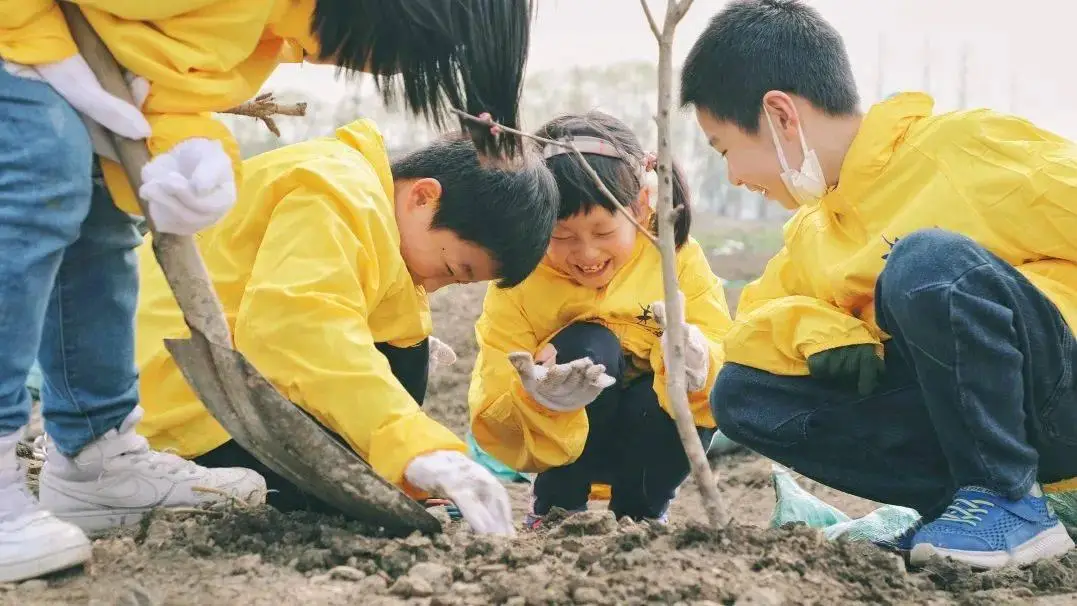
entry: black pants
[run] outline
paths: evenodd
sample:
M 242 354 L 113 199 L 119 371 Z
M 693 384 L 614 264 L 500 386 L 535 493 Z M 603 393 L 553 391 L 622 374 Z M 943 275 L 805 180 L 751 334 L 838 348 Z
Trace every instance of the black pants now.
M 254 470 L 265 478 L 270 492 L 267 497 L 267 503 L 281 511 L 305 510 L 330 514 L 339 513 L 336 508 L 305 492 L 266 466 L 232 439 L 219 447 L 195 459 L 196 463 L 206 467 L 242 467 Z M 429 341 L 425 340 L 418 345 L 408 348 L 399 348 L 383 343 L 374 344 L 386 358 L 394 375 L 419 405 L 423 404 L 427 387 L 428 373 Z
M 648 374 L 627 383 L 623 381 L 625 363 L 620 342 L 612 332 L 596 323 L 578 323 L 565 328 L 553 340 L 559 363 L 586 357 L 606 366 L 608 374 L 617 379 L 618 383 L 605 391 L 586 408 L 589 430 L 583 453 L 575 462 L 537 474 L 534 485 L 534 512 L 542 516 L 554 505 L 571 511 L 586 506 L 592 482 L 609 484 L 611 488 L 610 510 L 618 517 L 657 518 L 663 514 L 678 487 L 688 475 L 690 468 L 673 419 L 660 406 L 653 385 L 654 375 Z M 699 428 L 700 439 L 706 444 L 715 430 Z
M 930 520 L 947 506 L 958 488 L 971 485 L 986 487 L 1016 499 L 1027 493 L 1033 481 L 1054 482 L 1077 475 L 1077 341 L 1054 305 L 1018 271 L 968 238 L 940 230 L 924 230 L 904 237 L 893 247 L 876 287 L 875 302 L 879 326 L 894 338 L 886 344 L 886 374 L 877 392 L 865 398 L 806 377 L 779 376 L 737 364 L 723 366 L 710 400 L 718 425 L 728 437 L 825 485 L 872 500 L 915 508 Z

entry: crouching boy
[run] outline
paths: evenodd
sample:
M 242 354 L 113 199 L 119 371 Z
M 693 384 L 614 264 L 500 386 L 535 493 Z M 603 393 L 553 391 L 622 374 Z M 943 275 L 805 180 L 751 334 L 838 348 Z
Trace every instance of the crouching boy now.
M 500 287 L 518 284 L 537 266 L 546 248 L 557 212 L 557 185 L 537 156 L 510 170 L 483 168 L 471 140 L 453 135 L 390 162 L 380 134 L 369 120 L 360 120 L 336 130 L 336 135 L 280 148 L 246 161 L 238 205 L 215 227 L 200 234 L 199 247 L 232 327 L 236 348 L 286 396 L 340 438 L 381 475 L 414 496 L 435 492 L 454 499 L 468 523 L 481 532 L 512 532 L 507 493 L 493 476 L 466 457 L 466 443 L 419 409 L 425 392 L 431 320 L 426 294 L 448 284 L 498 279 Z M 163 339 L 185 337 L 188 329 L 148 246 L 141 248 L 142 297 L 139 303 L 137 355 L 146 414 L 140 429 L 156 448 L 169 448 L 208 467 L 246 465 L 266 476 L 270 503 L 282 509 L 325 509 L 330 507 L 278 476 L 229 438 L 192 391 L 164 347 Z
M 913 93 L 896 95 L 861 113 L 849 62 L 840 36 L 815 10 L 796 0 L 736 0 L 716 16 L 695 44 L 683 70 L 682 102 L 693 106 L 710 144 L 728 160 L 730 178 L 798 211 L 785 228 L 784 246 L 759 279 L 746 289 L 725 344 L 727 360 L 711 395 L 717 425 L 731 438 L 815 480 L 862 497 L 917 508 L 926 523 L 906 540 L 914 564 L 939 554 L 988 569 L 1066 553 L 1074 546 L 1043 492 L 1063 492 L 1077 474 L 1077 145 L 1021 119 L 985 110 L 935 114 L 930 96 Z

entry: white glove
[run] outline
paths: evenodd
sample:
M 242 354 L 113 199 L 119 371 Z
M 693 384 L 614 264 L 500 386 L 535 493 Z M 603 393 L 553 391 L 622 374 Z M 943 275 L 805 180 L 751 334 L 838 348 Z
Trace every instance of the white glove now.
M 551 410 L 561 412 L 571 412 L 583 408 L 595 400 L 604 389 L 615 384 L 616 380 L 605 373 L 606 367 L 601 364 L 596 364 L 588 358 L 583 358 L 562 364 L 557 364 L 550 366 L 536 365 L 531 354 L 526 352 L 514 352 L 509 354 L 510 361 L 519 374 L 524 388 L 538 403 Z
M 442 367 L 446 367 L 455 363 L 457 359 L 455 352 L 449 345 L 433 336 L 429 336 L 429 372 L 432 374 Z
M 219 141 L 202 138 L 191 138 L 181 142 L 167 152 L 156 157 L 144 166 L 141 175 L 144 182 L 138 193 L 149 204 L 149 212 L 157 230 L 166 233 L 189 236 L 215 223 L 234 206 L 236 199 L 236 188 L 231 160 Z
M 152 129 L 139 109 L 105 91 L 85 60 L 79 53 L 66 59 L 57 62 L 28 66 L 4 61 L 4 69 L 13 75 L 46 82 L 75 109 L 93 121 L 124 137 L 137 140 L 149 137 Z M 128 81 L 140 106 L 148 92 L 148 83 L 135 85 L 136 78 Z M 139 100 L 138 92 L 145 91 Z
M 684 323 L 684 330 L 687 336 L 687 342 L 685 350 L 686 384 L 688 392 L 697 392 L 705 388 L 707 377 L 709 373 L 709 343 L 700 329 L 693 324 Z M 668 331 L 665 330 L 667 321 L 664 301 L 657 301 L 650 306 L 659 327 L 663 332 L 660 342 L 664 353 L 668 347 Z M 684 294 L 680 293 L 682 307 L 684 304 Z
M 457 451 L 436 451 L 413 458 L 405 470 L 405 478 L 413 486 L 423 491 L 450 499 L 457 507 L 463 517 L 477 533 L 515 535 L 509 497 L 505 488 L 492 474 L 468 457 Z

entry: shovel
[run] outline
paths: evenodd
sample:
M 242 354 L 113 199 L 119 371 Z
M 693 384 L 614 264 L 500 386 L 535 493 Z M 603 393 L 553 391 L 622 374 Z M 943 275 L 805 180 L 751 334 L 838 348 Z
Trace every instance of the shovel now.
M 221 304 L 192 238 L 156 232 L 146 201 L 138 201 L 152 233 L 152 249 L 190 329 L 191 338 L 166 340 L 165 345 L 195 393 L 235 441 L 272 470 L 304 490 L 341 510 L 348 517 L 398 536 L 417 531 L 430 534 L 441 531 L 440 524 L 424 507 L 375 473 L 370 466 L 293 403 L 286 399 L 234 347 Z M 61 6 L 76 44 L 105 90 L 123 100 L 133 102 L 119 66 L 77 6 L 63 1 Z M 96 143 L 120 160 L 135 193 L 141 188 L 141 169 L 150 159 L 146 144 L 97 130 Z

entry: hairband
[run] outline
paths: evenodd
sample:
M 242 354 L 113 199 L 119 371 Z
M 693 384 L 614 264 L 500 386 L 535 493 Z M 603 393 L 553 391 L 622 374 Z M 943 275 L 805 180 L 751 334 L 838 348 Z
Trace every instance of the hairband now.
M 623 153 L 611 142 L 601 138 L 589 136 L 570 136 L 556 139 L 560 143 L 570 143 L 581 153 L 586 153 L 620 159 L 628 163 L 635 169 L 639 181 L 649 193 L 648 198 L 649 206 L 654 210 L 657 200 L 657 176 L 655 172 L 657 165 L 657 155 L 651 151 L 639 158 Z M 543 149 L 543 157 L 547 159 L 559 155 L 573 153 L 571 148 L 547 142 Z

